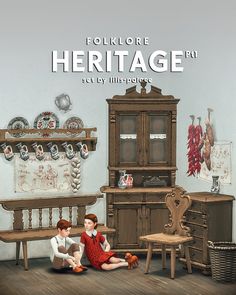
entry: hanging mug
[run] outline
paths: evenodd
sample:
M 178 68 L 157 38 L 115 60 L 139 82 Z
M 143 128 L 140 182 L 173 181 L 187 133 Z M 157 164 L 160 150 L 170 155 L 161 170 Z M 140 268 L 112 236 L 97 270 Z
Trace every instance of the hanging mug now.
M 36 142 L 32 144 L 32 146 L 35 151 L 36 158 L 39 160 L 42 160 L 44 158 L 44 154 L 43 147 L 42 145 L 38 145 Z
M 88 158 L 89 154 L 88 148 L 86 144 L 83 144 L 80 142 L 75 145 L 77 146 L 80 153 L 81 158 L 86 159 Z
M 71 144 L 67 144 L 67 142 L 63 142 L 65 143 L 62 143 L 62 146 L 65 150 L 66 156 L 68 159 L 72 159 L 75 155 L 75 153 L 73 149 L 73 146 Z
M 3 143 L 1 146 L 3 150 L 5 158 L 9 161 L 13 159 L 14 155 L 13 151 L 11 146 L 6 144 L 7 143 Z
M 28 149 L 26 145 L 22 145 L 22 143 L 18 143 L 17 145 L 16 143 L 16 146 L 18 149 L 20 153 L 20 158 L 25 161 L 29 159 L 29 154 Z
M 58 147 L 57 145 L 52 143 L 53 142 L 49 142 L 47 145 L 49 149 L 52 159 L 56 160 L 60 157 Z

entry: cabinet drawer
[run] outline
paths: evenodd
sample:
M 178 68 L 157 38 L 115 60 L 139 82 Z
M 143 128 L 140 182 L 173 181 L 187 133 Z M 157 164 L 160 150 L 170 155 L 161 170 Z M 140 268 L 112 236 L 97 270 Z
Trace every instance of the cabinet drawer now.
M 191 261 L 195 261 L 201 263 L 202 263 L 203 259 L 203 252 L 201 250 L 195 249 L 191 247 L 189 247 L 190 255 L 190 259 Z
M 193 236 L 194 240 L 191 242 L 191 246 L 200 250 L 203 250 L 203 240 L 204 239 L 200 238 Z
M 193 201 L 191 207 L 188 209 L 191 211 L 202 212 L 202 203 Z
M 114 200 L 115 204 L 117 202 L 128 202 L 130 203 L 143 202 L 143 194 L 115 194 L 114 196 Z
M 157 193 L 149 194 L 150 193 L 146 194 L 146 202 L 165 202 L 166 193 Z
M 194 236 L 202 238 L 203 236 L 204 227 L 196 225 L 190 224 L 187 222 L 185 224 L 188 228 L 189 226 L 191 230 L 190 234 L 193 236 Z
M 191 212 L 188 211 L 186 214 L 186 222 L 192 223 L 196 225 L 205 225 L 206 221 L 207 220 L 203 219 L 202 214 L 199 214 Z

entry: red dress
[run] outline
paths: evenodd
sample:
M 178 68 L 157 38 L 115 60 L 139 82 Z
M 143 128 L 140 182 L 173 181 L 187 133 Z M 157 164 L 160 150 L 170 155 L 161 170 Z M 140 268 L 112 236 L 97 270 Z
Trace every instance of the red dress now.
M 102 270 L 101 265 L 104 263 L 110 263 L 109 260 L 112 257 L 116 255 L 115 253 L 111 251 L 107 252 L 104 251 L 99 243 L 103 244 L 105 240 L 105 237 L 99 232 L 97 232 L 96 236 L 91 236 L 91 237 L 85 232 L 83 232 L 81 236 L 80 242 L 84 244 L 85 246 L 85 251 L 86 255 L 92 266 L 96 268 Z

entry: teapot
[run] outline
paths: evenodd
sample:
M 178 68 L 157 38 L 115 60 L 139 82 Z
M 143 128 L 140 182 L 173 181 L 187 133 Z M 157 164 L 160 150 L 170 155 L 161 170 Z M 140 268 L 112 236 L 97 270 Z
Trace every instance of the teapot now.
M 70 99 L 69 95 L 63 93 L 63 94 L 60 95 L 55 98 L 55 102 L 56 106 L 60 109 L 58 110 L 62 110 L 66 112 L 70 110 L 70 107 L 72 104 L 70 100 Z

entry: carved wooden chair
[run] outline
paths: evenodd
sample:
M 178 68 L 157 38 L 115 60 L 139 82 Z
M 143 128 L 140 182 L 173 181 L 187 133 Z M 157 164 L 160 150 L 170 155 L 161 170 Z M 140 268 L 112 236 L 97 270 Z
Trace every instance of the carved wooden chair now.
M 188 273 L 192 273 L 189 251 L 188 243 L 194 239 L 190 235 L 190 228 L 183 225 L 183 216 L 186 211 L 191 205 L 191 200 L 189 196 L 185 195 L 181 195 L 180 191 L 174 192 L 167 194 L 165 199 L 167 208 L 169 209 L 171 214 L 170 219 L 170 223 L 165 225 L 163 233 L 159 233 L 142 236 L 141 235 L 140 240 L 147 242 L 147 247 L 148 249 L 146 263 L 145 273 L 149 273 L 149 268 L 152 255 L 153 243 L 160 244 L 162 248 L 162 268 L 165 269 L 166 267 L 166 246 L 170 247 L 171 253 L 171 278 L 174 279 L 175 277 L 176 252 L 176 248 L 180 245 L 183 247 L 186 260 Z

